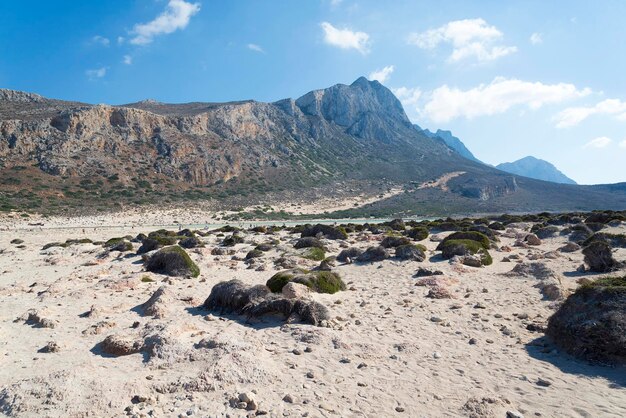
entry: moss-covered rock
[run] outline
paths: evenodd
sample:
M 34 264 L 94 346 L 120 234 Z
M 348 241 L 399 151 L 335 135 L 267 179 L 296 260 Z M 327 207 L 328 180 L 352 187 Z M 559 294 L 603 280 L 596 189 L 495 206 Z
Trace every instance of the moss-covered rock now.
M 200 273 L 200 269 L 191 259 L 185 250 L 179 246 L 173 246 L 162 248 L 150 257 L 148 259 L 146 263 L 146 270 L 156 273 L 172 276 L 186 276 L 197 277 Z

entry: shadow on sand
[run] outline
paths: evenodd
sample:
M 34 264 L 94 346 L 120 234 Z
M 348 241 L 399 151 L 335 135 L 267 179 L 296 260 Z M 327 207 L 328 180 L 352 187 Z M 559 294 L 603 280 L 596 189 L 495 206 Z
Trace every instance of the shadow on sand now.
M 564 373 L 578 375 L 593 378 L 604 378 L 610 382 L 610 387 L 620 389 L 626 387 L 626 366 L 622 365 L 618 366 L 612 366 L 592 363 L 578 359 L 558 349 L 550 340 L 545 337 L 540 337 L 526 344 L 526 351 L 532 358 L 552 364 Z M 557 349 L 559 353 L 554 353 L 553 349 Z
M 231 320 L 239 323 L 247 327 L 257 330 L 279 327 L 287 323 L 287 319 L 281 314 L 268 314 L 260 318 L 221 312 L 219 310 L 215 311 L 211 311 L 201 306 L 196 307 L 188 307 L 184 309 L 193 316 L 200 316 L 204 317 L 210 314 L 214 316 L 218 320 Z M 303 323 L 297 322 L 301 325 L 309 325 Z

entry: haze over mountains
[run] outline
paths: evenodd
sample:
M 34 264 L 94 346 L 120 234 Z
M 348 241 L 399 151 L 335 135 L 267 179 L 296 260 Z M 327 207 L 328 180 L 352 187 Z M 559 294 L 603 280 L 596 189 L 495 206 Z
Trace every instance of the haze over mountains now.
M 513 162 L 507 163 L 501 163 L 495 167 L 503 171 L 528 177 L 557 183 L 570 184 L 577 184 L 576 182 L 568 177 L 560 171 L 552 164 L 546 161 L 530 156 L 528 156 Z
M 312 91 L 295 100 L 287 99 L 273 103 L 249 102 L 168 104 L 146 101 L 119 106 L 95 105 L 55 100 L 28 93 L 0 89 L 0 173 L 2 177 L 0 206 L 7 210 L 25 202 L 32 209 L 54 209 L 67 200 L 76 206 L 103 207 L 192 199 L 237 200 L 251 203 L 282 198 L 312 199 L 316 196 L 379 191 L 394 186 L 403 187 L 405 192 L 362 208 L 362 214 L 418 214 L 490 211 L 570 210 L 604 208 L 623 208 L 626 204 L 626 185 L 600 186 L 559 185 L 506 173 L 478 162 L 456 137 L 442 130 L 433 135 L 417 129 L 410 122 L 397 98 L 382 84 L 361 77 L 350 85 L 339 84 L 326 89 Z

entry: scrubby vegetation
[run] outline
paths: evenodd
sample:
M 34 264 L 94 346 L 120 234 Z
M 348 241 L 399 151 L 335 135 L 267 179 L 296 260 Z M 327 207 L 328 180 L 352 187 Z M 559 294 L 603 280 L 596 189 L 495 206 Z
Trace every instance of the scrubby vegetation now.
M 576 292 L 569 296 L 559 309 L 549 320 L 546 334 L 562 349 L 573 355 L 592 361 L 615 363 L 626 363 L 626 306 L 626 276 L 624 277 L 612 277 L 602 278 L 579 287 Z

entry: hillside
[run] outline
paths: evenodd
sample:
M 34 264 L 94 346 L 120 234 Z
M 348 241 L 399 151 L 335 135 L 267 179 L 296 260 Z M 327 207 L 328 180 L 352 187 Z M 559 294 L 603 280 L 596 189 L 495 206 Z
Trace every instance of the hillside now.
M 528 156 L 513 162 L 503 163 L 496 166 L 500 170 L 526 177 L 563 184 L 577 184 L 576 182 L 565 175 L 552 164 L 546 161 L 530 156 Z
M 626 208 L 626 194 L 620 187 L 614 190 L 564 186 L 517 177 L 464 158 L 438 139 L 431 138 L 414 128 L 396 97 L 380 83 L 361 78 L 350 85 L 339 84 L 326 89 L 312 91 L 297 99 L 286 99 L 273 103 L 255 102 L 165 104 L 149 100 L 120 106 L 96 105 L 47 99 L 30 93 L 0 90 L 0 209 L 5 211 L 15 209 L 48 212 L 121 209 L 129 205 L 210 202 L 219 208 L 282 201 L 310 201 L 323 196 L 350 196 L 360 193 L 378 194 L 392 187 L 402 187 L 407 192 L 358 209 L 361 213 L 385 211 L 409 211 L 413 213 L 453 213 L 481 211 L 567 209 Z M 460 173 L 438 187 L 423 186 L 451 173 Z

